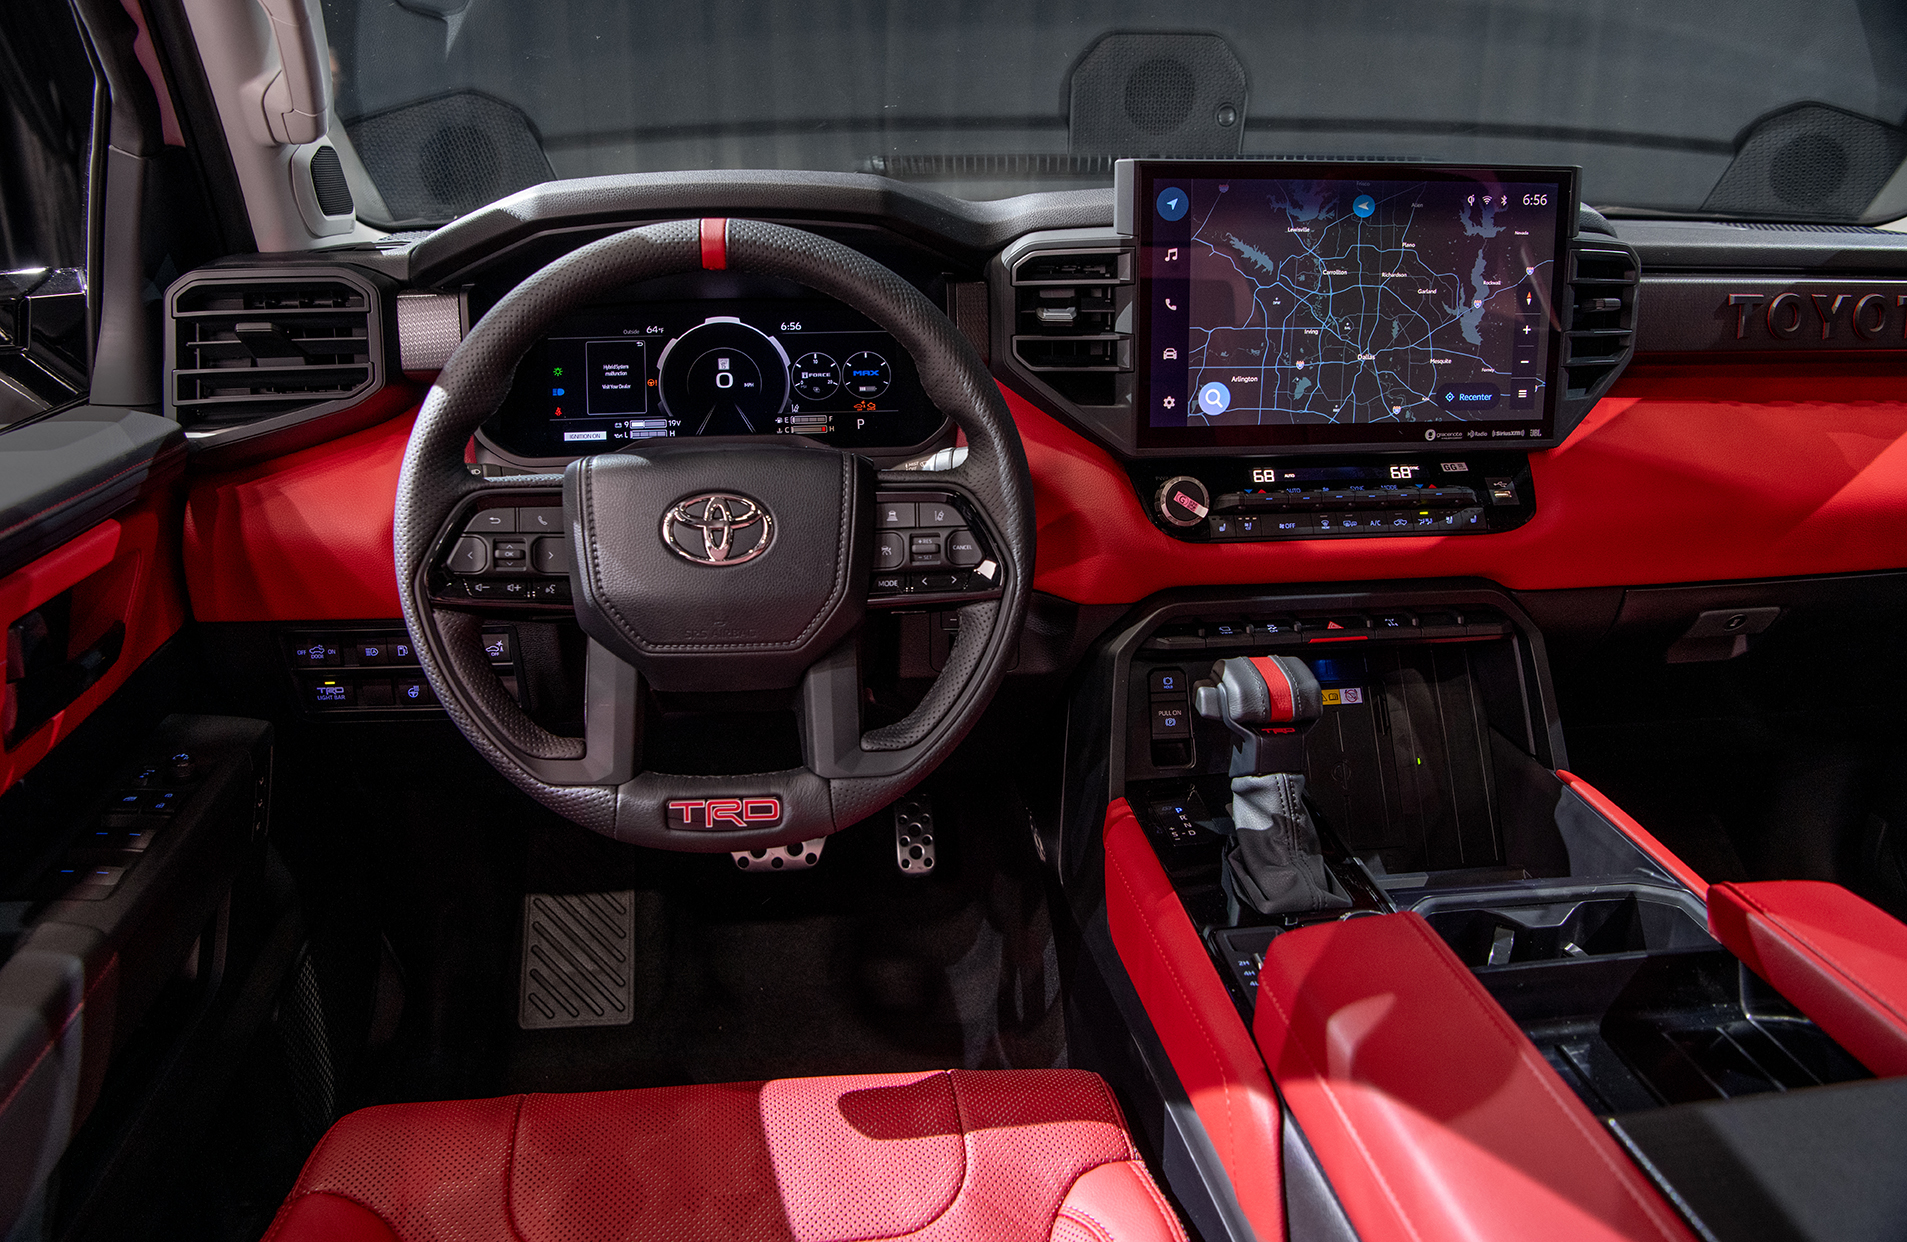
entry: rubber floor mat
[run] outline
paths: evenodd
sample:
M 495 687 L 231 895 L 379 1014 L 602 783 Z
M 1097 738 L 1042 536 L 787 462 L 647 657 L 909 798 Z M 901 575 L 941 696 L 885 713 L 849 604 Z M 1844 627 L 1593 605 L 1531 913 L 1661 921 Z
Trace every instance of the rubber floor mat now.
M 525 894 L 523 908 L 523 942 L 519 1013 L 519 1026 L 525 1030 L 624 1025 L 633 1021 L 633 891 L 565 895 Z

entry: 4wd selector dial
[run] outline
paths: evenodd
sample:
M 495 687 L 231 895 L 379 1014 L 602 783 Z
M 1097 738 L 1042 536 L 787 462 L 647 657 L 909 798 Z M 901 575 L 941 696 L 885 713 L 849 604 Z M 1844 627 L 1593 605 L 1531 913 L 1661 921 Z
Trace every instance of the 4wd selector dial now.
M 1189 528 L 1201 524 L 1209 513 L 1210 493 L 1201 481 L 1191 476 L 1177 476 L 1165 481 L 1158 490 L 1155 499 L 1155 510 L 1167 524 L 1180 528 Z

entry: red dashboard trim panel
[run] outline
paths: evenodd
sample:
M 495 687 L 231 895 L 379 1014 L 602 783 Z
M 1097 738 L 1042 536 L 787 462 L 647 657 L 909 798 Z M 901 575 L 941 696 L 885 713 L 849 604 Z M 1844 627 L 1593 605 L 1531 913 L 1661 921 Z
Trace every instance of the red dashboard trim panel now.
M 383 389 L 371 399 L 387 402 L 393 418 L 333 441 L 233 471 L 197 478 L 190 489 L 184 531 L 187 585 L 196 618 L 211 622 L 395 618 L 401 614 L 396 588 L 393 537 L 395 487 L 417 407 L 414 388 Z
M 1537 515 L 1521 529 L 1493 535 L 1297 541 L 1216 546 L 1181 543 L 1148 520 L 1125 473 L 1111 454 L 1010 390 L 1003 390 L 1027 447 L 1040 527 L 1035 588 L 1082 604 L 1125 604 L 1174 586 L 1476 575 L 1518 590 L 1784 577 L 1907 568 L 1893 516 L 1907 509 L 1907 402 L 1900 377 L 1754 365 L 1637 366 L 1561 447 L 1531 455 Z M 373 396 L 393 417 L 382 424 L 297 453 L 194 482 L 185 533 L 188 580 L 197 616 L 212 622 L 394 617 L 398 614 L 390 540 L 396 478 L 416 401 L 415 389 L 396 385 Z
M 1083 604 L 1128 604 L 1162 589 L 1198 585 L 1479 575 L 1516 590 L 1766 578 L 1895 569 L 1907 566 L 1897 518 L 1907 507 L 1907 388 L 1898 376 L 1841 368 L 1732 364 L 1638 364 L 1559 448 L 1531 454 L 1536 516 L 1520 529 L 1491 535 L 1347 539 L 1197 546 L 1172 539 L 1150 522 L 1122 467 L 1109 453 L 1009 389 L 1004 392 L 1026 445 L 1035 485 L 1038 522 L 1037 589 Z
M 1111 803 L 1104 826 L 1105 882 L 1108 923 L 1114 946 L 1193 1106 L 1231 1180 L 1239 1206 L 1260 1238 L 1268 1241 L 1285 1236 L 1280 1144 L 1281 1112 L 1262 1059 L 1193 926 L 1125 799 Z

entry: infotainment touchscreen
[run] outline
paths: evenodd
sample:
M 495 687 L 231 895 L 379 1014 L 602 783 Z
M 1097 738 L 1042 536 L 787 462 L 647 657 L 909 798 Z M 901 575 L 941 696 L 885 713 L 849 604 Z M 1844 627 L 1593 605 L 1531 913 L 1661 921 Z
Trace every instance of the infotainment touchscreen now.
M 1567 245 L 1577 210 L 1573 168 L 1488 169 L 1414 165 L 1137 161 L 1130 181 L 1139 247 L 1138 352 L 1139 445 L 1154 448 L 1459 441 L 1507 446 L 1549 433 L 1554 425 Z

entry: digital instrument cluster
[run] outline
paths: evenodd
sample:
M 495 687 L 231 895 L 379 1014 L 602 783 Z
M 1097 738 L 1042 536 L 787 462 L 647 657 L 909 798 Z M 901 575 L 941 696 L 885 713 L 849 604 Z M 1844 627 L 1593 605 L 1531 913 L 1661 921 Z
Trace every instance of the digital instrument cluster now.
M 911 360 L 887 334 L 847 307 L 824 301 L 759 300 L 632 302 L 593 307 L 564 317 L 526 354 L 505 407 L 484 428 L 494 445 L 520 458 L 545 459 L 589 455 L 660 437 L 794 434 L 842 447 L 906 448 L 929 440 L 945 421 L 922 391 Z

